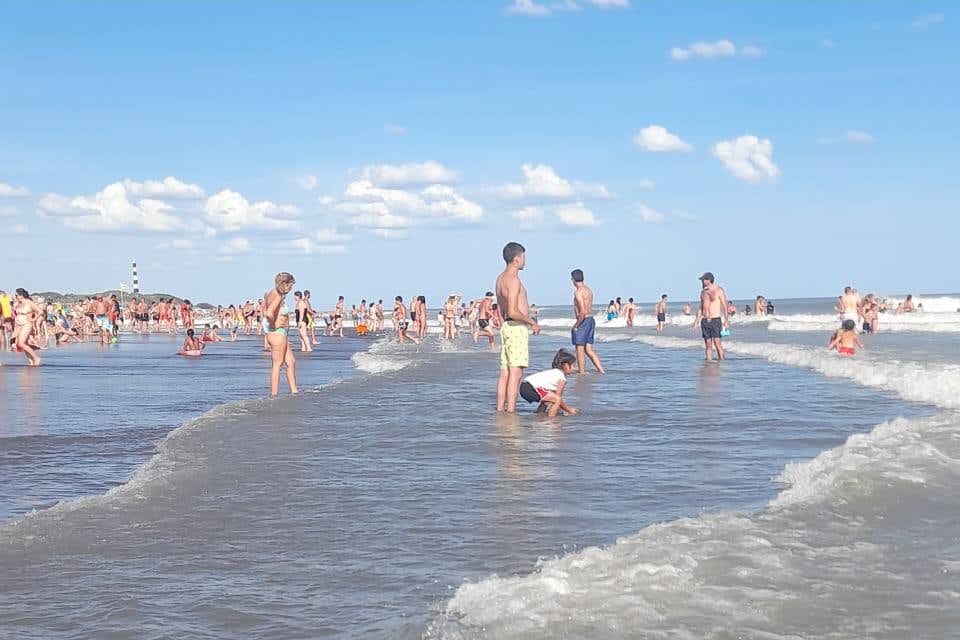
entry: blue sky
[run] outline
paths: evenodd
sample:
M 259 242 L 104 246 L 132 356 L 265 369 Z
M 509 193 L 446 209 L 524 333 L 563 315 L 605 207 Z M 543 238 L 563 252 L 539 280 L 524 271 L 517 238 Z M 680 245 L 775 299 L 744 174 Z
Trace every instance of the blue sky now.
M 5 250 L 2 287 L 90 291 L 129 281 L 129 261 L 138 259 L 144 289 L 225 303 L 260 295 L 278 270 L 289 270 L 321 300 L 343 294 L 353 299 L 424 293 L 433 301 L 455 289 L 471 296 L 489 288 L 501 266 L 499 250 L 510 239 L 527 245 L 530 296 L 542 305 L 569 300 L 569 270 L 582 267 L 600 297 L 690 298 L 702 270 L 713 270 L 734 298 L 832 295 L 847 283 L 878 292 L 957 290 L 957 277 L 946 265 L 959 235 L 958 19 L 945 2 L 775 3 L 502 0 L 498 2 L 6 3 L 0 10 L 0 238 Z

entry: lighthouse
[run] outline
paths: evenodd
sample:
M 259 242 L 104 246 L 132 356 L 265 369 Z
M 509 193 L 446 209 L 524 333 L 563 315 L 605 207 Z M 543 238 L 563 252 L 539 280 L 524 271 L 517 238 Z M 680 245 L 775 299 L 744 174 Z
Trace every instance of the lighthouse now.
M 138 273 L 137 262 L 134 260 L 132 263 L 133 292 L 135 295 L 140 293 L 139 284 Z

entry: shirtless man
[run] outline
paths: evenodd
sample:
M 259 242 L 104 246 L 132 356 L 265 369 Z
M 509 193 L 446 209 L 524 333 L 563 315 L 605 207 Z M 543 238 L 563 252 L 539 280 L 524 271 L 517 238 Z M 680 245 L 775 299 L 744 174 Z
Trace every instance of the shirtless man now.
M 300 339 L 301 347 L 301 352 L 309 352 L 313 351 L 310 338 L 308 331 L 308 306 L 301 291 L 294 292 L 295 304 L 294 315 L 295 313 L 295 321 Z
M 700 278 L 702 289 L 699 308 L 697 312 L 693 327 L 694 331 L 699 323 L 705 344 L 705 360 L 712 361 L 712 347 L 716 348 L 718 360 L 723 360 L 725 356 L 721 341 L 721 333 L 723 329 L 729 326 L 726 295 L 723 289 L 715 284 L 714 277 L 711 272 L 705 272 Z
M 479 341 L 479 336 L 483 335 L 488 337 L 491 350 L 493 350 L 495 345 L 493 327 L 491 326 L 492 310 L 494 294 L 488 291 L 483 299 L 476 301 L 478 304 L 478 309 L 477 313 L 478 317 L 477 324 L 478 330 L 474 337 L 475 343 Z
M 756 298 L 754 308 L 754 313 L 757 315 L 766 315 L 766 301 L 762 295 L 758 295 Z
M 109 344 L 113 337 L 112 325 L 109 320 L 110 304 L 99 294 L 94 297 L 94 305 L 93 305 L 95 320 L 101 346 Z
M 637 306 L 635 303 L 633 298 L 631 296 L 628 301 L 623 307 L 624 313 L 626 317 L 626 327 L 633 327 L 637 310 Z
M 860 308 L 861 304 L 861 297 L 848 285 L 844 290 L 844 294 L 840 297 L 839 306 L 839 311 L 841 318 L 841 323 L 846 320 L 853 320 L 856 326 L 860 326 L 861 320 Z
M 256 310 L 251 300 L 247 300 L 242 308 L 242 312 L 244 323 L 244 331 L 245 335 L 251 335 L 254 329 L 253 325 L 256 313 Z
M 691 315 L 691 306 L 688 302 L 682 307 L 682 313 L 687 316 Z
M 311 344 L 316 345 L 317 344 L 316 329 L 317 325 L 316 320 L 316 313 L 312 306 L 311 298 L 311 294 L 309 290 L 303 290 L 303 299 L 306 305 L 307 319 L 307 327 L 309 331 L 311 339 Z
M 503 324 L 501 331 L 501 369 L 497 387 L 497 411 L 515 412 L 523 371 L 529 365 L 528 338 L 528 325 L 535 336 L 540 333 L 540 328 L 536 321 L 529 317 L 529 305 L 526 291 L 518 274 L 525 266 L 525 248 L 518 243 L 510 242 L 503 248 L 502 255 L 507 266 L 497 279 L 495 289 L 499 307 L 502 312 Z
M 344 338 L 343 329 L 343 319 L 345 299 L 344 296 L 339 296 L 334 311 L 332 324 L 330 328 L 330 336 L 335 332 L 339 332 L 339 337 Z
M 408 339 L 417 344 L 419 344 L 418 340 L 412 336 L 408 336 L 407 332 L 409 328 L 409 322 L 406 315 L 407 313 L 402 296 L 396 296 L 393 312 L 393 318 L 398 338 L 398 343 L 402 344 Z
M 573 303 L 576 320 L 571 332 L 572 343 L 575 347 L 578 370 L 579 375 L 586 373 L 585 360 L 588 356 L 598 373 L 605 373 L 599 357 L 595 352 L 593 348 L 596 322 L 593 316 L 593 292 L 584 282 L 584 275 L 581 269 L 576 269 L 571 272 L 571 277 L 575 290 Z
M 667 294 L 662 294 L 660 301 L 656 304 L 655 310 L 657 321 L 657 332 L 662 334 L 666 319 L 667 303 Z
M 382 332 L 384 329 L 384 323 L 383 300 L 380 298 L 374 307 L 375 319 L 375 330 L 378 332 Z

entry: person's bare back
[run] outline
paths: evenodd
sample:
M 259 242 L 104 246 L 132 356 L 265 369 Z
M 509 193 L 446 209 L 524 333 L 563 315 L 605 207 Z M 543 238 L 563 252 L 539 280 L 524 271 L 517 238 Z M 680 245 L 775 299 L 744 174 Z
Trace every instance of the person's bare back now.
M 529 306 L 526 290 L 517 272 L 507 269 L 497 278 L 495 290 L 498 304 L 505 321 L 513 320 L 515 315 L 525 318 L 529 315 Z
M 574 307 L 577 321 L 579 322 L 588 317 L 593 315 L 594 296 L 592 290 L 585 284 L 575 289 L 574 298 Z

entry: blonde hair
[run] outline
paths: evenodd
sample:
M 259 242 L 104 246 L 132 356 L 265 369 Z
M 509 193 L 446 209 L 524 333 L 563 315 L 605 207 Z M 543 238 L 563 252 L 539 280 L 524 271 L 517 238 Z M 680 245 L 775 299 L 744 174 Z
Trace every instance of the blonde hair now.
M 279 272 L 275 277 L 275 286 L 279 288 L 284 285 L 293 287 L 292 286 L 295 282 L 294 276 L 287 272 Z

